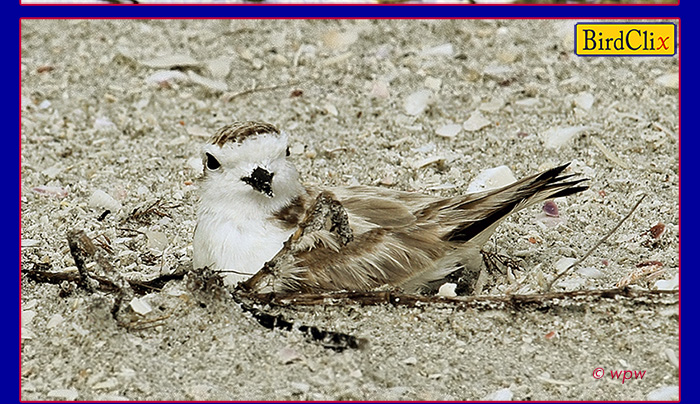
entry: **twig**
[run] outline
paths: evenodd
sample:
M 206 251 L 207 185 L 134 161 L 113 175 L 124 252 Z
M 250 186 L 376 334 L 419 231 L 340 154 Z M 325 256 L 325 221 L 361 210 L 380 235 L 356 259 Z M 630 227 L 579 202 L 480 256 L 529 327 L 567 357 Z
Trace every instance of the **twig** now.
M 263 87 L 255 87 L 235 93 L 226 93 L 221 96 L 221 99 L 225 102 L 229 102 L 236 98 L 254 93 L 266 91 L 273 91 L 282 88 L 288 88 L 303 83 L 301 82 L 293 82 L 271 86 Z
M 610 237 L 613 233 L 617 231 L 622 224 L 631 216 L 645 198 L 647 194 L 644 194 L 640 199 L 633 207 L 627 215 L 622 219 L 602 238 L 590 249 L 586 253 L 583 257 L 577 260 L 566 268 L 565 270 L 556 275 L 546 288 L 546 291 L 549 291 L 559 279 L 565 275 L 573 268 L 578 265 L 591 255 L 598 247 Z
M 537 307 L 573 302 L 582 300 L 587 301 L 607 299 L 618 300 L 623 297 L 631 300 L 642 299 L 659 299 L 661 303 L 676 304 L 678 297 L 678 291 L 654 290 L 637 290 L 629 288 L 615 288 L 600 290 L 585 290 L 536 294 L 503 295 L 497 296 L 460 296 L 454 297 L 414 295 L 391 291 L 357 292 L 339 292 L 315 294 L 308 293 L 300 294 L 241 294 L 247 298 L 262 304 L 282 306 L 341 306 L 351 304 L 372 305 L 389 304 L 397 306 L 417 307 L 432 304 L 445 304 L 460 307 L 484 308 L 493 309 L 493 305 L 518 307 L 531 305 Z M 671 298 L 667 303 L 663 300 L 667 298 Z

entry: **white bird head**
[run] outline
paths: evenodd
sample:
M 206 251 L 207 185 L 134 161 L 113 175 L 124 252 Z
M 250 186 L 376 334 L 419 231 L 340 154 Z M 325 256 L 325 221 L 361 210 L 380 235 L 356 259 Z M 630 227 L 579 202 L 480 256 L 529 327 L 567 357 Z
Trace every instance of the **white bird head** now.
M 226 204 L 248 201 L 260 204 L 260 208 L 268 207 L 273 209 L 299 193 L 300 187 L 297 170 L 288 159 L 288 136 L 272 125 L 258 122 L 236 122 L 218 130 L 203 149 L 204 176 L 201 186 L 202 201 Z

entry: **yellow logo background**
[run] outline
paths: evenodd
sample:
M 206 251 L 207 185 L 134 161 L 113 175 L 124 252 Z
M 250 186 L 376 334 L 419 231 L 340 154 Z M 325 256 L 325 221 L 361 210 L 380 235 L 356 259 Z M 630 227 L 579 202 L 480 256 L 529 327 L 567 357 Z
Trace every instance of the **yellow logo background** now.
M 673 56 L 676 52 L 676 25 L 672 23 L 577 23 L 575 30 L 575 53 L 580 56 Z

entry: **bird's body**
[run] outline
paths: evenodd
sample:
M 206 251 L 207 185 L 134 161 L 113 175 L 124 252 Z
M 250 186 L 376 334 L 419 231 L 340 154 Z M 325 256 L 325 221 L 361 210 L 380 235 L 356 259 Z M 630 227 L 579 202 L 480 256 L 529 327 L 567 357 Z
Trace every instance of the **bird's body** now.
M 537 202 L 578 192 L 586 188 L 580 185 L 581 180 L 568 180 L 570 175 L 560 175 L 566 165 L 523 179 L 499 189 L 447 198 L 375 187 L 356 186 L 321 189 L 304 187 L 293 164 L 287 158 L 287 136 L 271 125 L 252 122 L 240 122 L 221 128 L 205 148 L 205 171 L 194 241 L 194 266 L 230 271 L 225 278 L 229 284 L 244 280 L 257 273 L 245 285 L 259 292 L 325 291 L 340 290 L 370 290 L 387 285 L 415 291 L 461 267 L 471 268 L 481 265 L 480 249 L 501 221 L 511 213 Z

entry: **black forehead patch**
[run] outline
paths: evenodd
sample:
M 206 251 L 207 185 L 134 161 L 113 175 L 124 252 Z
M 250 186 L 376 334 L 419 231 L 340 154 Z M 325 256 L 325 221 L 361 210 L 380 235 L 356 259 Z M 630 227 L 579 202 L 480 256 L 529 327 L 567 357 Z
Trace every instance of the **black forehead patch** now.
M 248 121 L 246 122 L 235 122 L 219 129 L 210 140 L 210 143 L 222 147 L 227 143 L 232 142 L 240 144 L 248 138 L 267 133 L 279 134 L 279 130 L 274 125 L 262 122 Z

